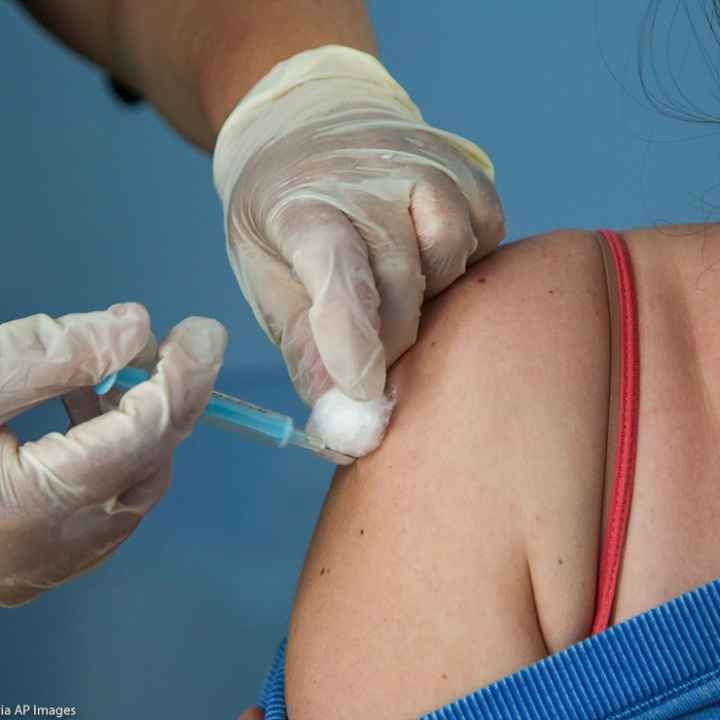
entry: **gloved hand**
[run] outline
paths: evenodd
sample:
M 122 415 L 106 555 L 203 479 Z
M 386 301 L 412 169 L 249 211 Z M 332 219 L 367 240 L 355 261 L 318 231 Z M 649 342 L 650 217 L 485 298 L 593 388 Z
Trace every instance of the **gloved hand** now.
M 124 395 L 118 410 L 94 418 L 99 409 L 90 386 L 137 358 L 141 363 L 148 360 L 146 348 L 154 349 L 149 318 L 143 306 L 126 303 L 102 312 L 64 316 L 56 321 L 42 314 L 0 325 L 0 606 L 13 606 L 29 600 L 41 592 L 99 564 L 122 542 L 163 494 L 169 483 L 172 451 L 189 432 L 206 405 L 224 354 L 227 333 L 217 321 L 191 317 L 178 325 L 159 348 L 156 375 Z M 36 442 L 20 444 L 5 423 L 23 411 L 47 399 L 73 391 L 69 404 L 87 420 L 63 434 L 51 433 Z
M 406 93 L 374 57 L 347 47 L 330 46 L 301 53 L 276 67 L 254 87 L 229 116 L 219 134 L 214 157 L 215 182 L 224 206 L 228 253 L 238 281 L 257 318 L 271 340 L 281 348 L 292 379 L 301 397 L 310 404 L 334 385 L 355 400 L 377 399 L 383 394 L 388 366 L 415 343 L 422 301 L 440 292 L 466 271 L 466 266 L 493 250 L 504 236 L 504 217 L 493 183 L 494 171 L 488 156 L 471 142 L 428 126 Z

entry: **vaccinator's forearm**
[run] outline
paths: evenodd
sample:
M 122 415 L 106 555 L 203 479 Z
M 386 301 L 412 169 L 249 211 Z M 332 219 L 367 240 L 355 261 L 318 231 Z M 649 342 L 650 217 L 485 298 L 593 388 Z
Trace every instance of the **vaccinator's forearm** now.
M 48 29 L 76 51 L 105 68 L 124 83 L 140 92 L 188 140 L 208 150 L 212 149 L 219 128 L 236 103 L 274 64 L 303 50 L 329 44 L 345 45 L 373 53 L 376 47 L 364 0 L 151 0 L 24 0 L 25 7 Z

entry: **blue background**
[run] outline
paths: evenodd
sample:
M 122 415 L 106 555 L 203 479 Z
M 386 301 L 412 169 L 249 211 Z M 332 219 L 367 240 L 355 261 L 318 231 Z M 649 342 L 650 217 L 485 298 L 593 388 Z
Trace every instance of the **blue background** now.
M 273 451 L 200 426 L 177 453 L 174 484 L 165 498 L 109 563 L 19 609 L 0 613 L 0 704 L 28 703 L 78 706 L 81 718 L 232 718 L 253 701 L 285 625 L 297 576 L 332 468 L 298 451 Z M 266 340 L 243 301 L 226 260 L 219 205 L 212 186 L 210 160 L 178 139 L 151 110 L 121 108 L 106 91 L 100 73 L 53 43 L 11 4 L 0 4 L 0 52 L 2 196 L 0 203 L 0 322 L 42 311 L 52 315 L 99 309 L 121 300 L 139 300 L 149 308 L 158 337 L 187 314 L 215 316 L 229 328 L 232 338 L 219 385 L 227 391 L 303 419 L 306 411 L 294 396 L 279 356 Z M 643 3 L 595 2 L 498 3 L 462 0 L 446 3 L 370 2 L 385 63 L 422 108 L 429 122 L 475 139 L 491 153 L 506 210 L 510 240 L 557 227 L 624 227 L 702 220 L 714 213 L 718 142 L 714 127 L 677 124 L 645 106 L 635 74 Z M 675 50 L 680 85 L 707 111 L 717 110 L 714 81 L 702 64 L 687 24 L 678 23 Z M 24 439 L 65 426 L 59 403 L 49 403 L 12 423 Z M 660 26 L 656 40 L 662 44 L 667 36 Z

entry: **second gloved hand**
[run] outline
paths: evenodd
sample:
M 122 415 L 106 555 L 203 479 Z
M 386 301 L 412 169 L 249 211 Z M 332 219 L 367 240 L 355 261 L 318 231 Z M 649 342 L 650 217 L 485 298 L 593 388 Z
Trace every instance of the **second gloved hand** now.
M 224 352 L 227 334 L 218 322 L 192 317 L 179 324 L 159 347 L 155 375 L 123 396 L 119 409 L 97 417 L 97 400 L 90 386 L 133 361 L 147 360 L 143 349 L 153 345 L 149 318 L 143 306 L 128 303 L 103 312 L 70 315 L 56 320 L 44 314 L 0 324 L 0 554 L 0 606 L 18 605 L 100 563 L 129 535 L 169 486 L 172 451 L 188 434 L 207 405 Z M 67 404 L 77 424 L 65 434 L 51 433 L 37 441 L 20 444 L 5 423 L 23 411 L 47 399 L 69 393 Z
M 467 265 L 489 253 L 504 237 L 504 218 L 495 188 L 493 167 L 485 153 L 469 141 L 428 126 L 411 100 L 375 58 L 350 48 L 331 46 L 305 52 L 275 67 L 231 113 L 219 135 L 214 162 L 216 184 L 224 205 L 228 253 L 242 290 L 266 333 L 281 349 L 297 391 L 310 405 L 334 385 L 354 400 L 378 399 L 384 391 L 387 367 L 415 343 L 422 301 L 440 292 L 466 271 Z

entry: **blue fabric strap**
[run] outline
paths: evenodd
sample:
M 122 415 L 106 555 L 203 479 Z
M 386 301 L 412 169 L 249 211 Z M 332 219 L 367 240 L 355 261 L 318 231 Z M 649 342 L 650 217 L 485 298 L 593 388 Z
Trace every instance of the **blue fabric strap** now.
M 258 705 L 265 711 L 265 720 L 287 720 L 285 697 L 285 656 L 287 639 L 283 639 L 273 660 L 271 668 L 266 677 Z
M 683 718 L 720 718 L 720 583 L 719 579 L 590 638 L 425 716 L 421 720 L 660 720 Z M 285 644 L 283 641 L 267 680 L 260 705 L 266 710 L 266 720 L 287 720 L 284 693 Z

